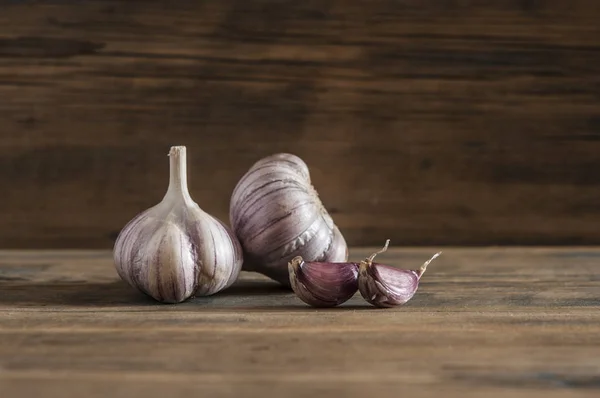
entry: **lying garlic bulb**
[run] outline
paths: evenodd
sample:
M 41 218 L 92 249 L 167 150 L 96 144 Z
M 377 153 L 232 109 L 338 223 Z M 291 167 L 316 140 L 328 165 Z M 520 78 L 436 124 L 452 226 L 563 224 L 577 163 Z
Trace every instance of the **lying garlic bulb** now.
M 160 302 L 171 303 L 181 302 L 193 296 L 208 296 L 229 287 L 238 277 L 243 261 L 241 246 L 231 231 L 220 221 L 202 210 L 191 198 L 187 188 L 186 151 L 185 146 L 175 146 L 170 149 L 170 180 L 167 193 L 159 204 L 141 213 L 128 223 L 119 234 L 114 247 L 114 259 L 118 275 L 130 285 Z
M 230 222 L 244 250 L 244 270 L 259 272 L 289 287 L 288 263 L 296 256 L 301 256 L 306 262 L 345 262 L 348 255 L 346 241 L 323 205 L 311 183 L 308 166 L 296 155 L 282 153 L 263 158 L 254 164 L 238 183 L 233 192 L 230 205 Z

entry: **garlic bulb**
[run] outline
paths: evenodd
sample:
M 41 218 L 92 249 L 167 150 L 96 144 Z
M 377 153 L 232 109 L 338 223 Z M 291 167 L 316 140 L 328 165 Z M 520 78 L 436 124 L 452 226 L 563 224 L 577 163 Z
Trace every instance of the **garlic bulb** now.
M 230 219 L 232 227 L 244 250 L 244 270 L 259 272 L 290 288 L 288 264 L 295 256 L 301 256 L 306 262 L 343 262 L 347 259 L 348 251 L 345 239 L 323 205 L 311 182 L 308 167 L 298 156 L 282 153 L 269 156 L 256 162 L 240 180 L 233 192 L 230 204 Z
M 170 149 L 170 182 L 166 194 L 160 203 L 136 216 L 121 230 L 114 247 L 114 261 L 119 276 L 130 285 L 160 302 L 171 303 L 181 302 L 193 296 L 208 296 L 229 287 L 238 277 L 243 261 L 241 246 L 230 229 L 217 219 L 202 210 L 191 198 L 187 186 L 186 157 L 186 147 L 176 146 Z

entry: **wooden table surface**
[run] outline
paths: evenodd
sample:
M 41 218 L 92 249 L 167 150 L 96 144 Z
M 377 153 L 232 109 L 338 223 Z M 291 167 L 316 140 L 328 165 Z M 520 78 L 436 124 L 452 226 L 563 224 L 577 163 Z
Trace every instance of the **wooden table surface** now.
M 442 257 L 431 264 L 415 297 L 401 309 L 375 309 L 364 302 L 358 294 L 341 308 L 320 310 L 308 307 L 288 291 L 258 275 L 243 274 L 238 284 L 212 298 L 200 298 L 178 305 L 161 305 L 142 297 L 119 280 L 113 268 L 110 251 L 0 251 L 0 394 L 1 398 L 30 396 L 57 397 L 266 397 L 405 397 L 424 396 L 463 397 L 600 397 L 600 248 L 551 249 L 547 248 L 445 248 Z M 415 269 L 438 248 L 391 250 L 378 258 L 383 262 Z M 359 259 L 372 250 L 367 248 L 351 250 L 351 258 Z

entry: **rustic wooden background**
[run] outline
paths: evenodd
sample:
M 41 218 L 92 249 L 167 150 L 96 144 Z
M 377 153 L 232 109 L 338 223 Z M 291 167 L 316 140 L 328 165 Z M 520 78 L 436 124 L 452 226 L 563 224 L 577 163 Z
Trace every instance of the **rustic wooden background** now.
M 237 180 L 254 161 L 275 151 L 290 151 L 304 158 L 311 168 L 315 185 L 351 245 L 378 244 L 391 237 L 393 245 L 599 244 L 600 237 L 600 1 L 519 0 L 473 1 L 432 0 L 318 1 L 62 1 L 0 1 L 0 248 L 111 247 L 120 228 L 135 214 L 160 200 L 167 186 L 169 145 L 188 145 L 191 194 L 203 208 L 226 221 L 229 196 Z

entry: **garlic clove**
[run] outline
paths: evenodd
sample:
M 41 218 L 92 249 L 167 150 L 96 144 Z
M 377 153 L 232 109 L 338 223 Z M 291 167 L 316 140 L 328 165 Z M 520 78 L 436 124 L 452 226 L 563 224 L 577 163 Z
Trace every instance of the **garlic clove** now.
M 213 294 L 231 286 L 239 274 L 243 260 L 241 245 L 231 230 L 219 220 L 204 211 L 192 200 L 187 187 L 186 158 L 186 147 L 171 147 L 170 154 L 170 174 L 169 187 L 162 201 L 158 204 L 134 217 L 122 230 L 116 240 L 113 253 L 116 269 L 119 276 L 130 285 L 158 301 L 166 303 L 179 303 L 193 296 L 205 296 Z
M 319 261 L 328 262 L 336 261 L 334 259 L 344 259 L 344 262 L 348 257 L 348 247 L 343 235 L 340 231 L 337 226 L 334 226 L 333 231 L 333 235 L 332 240 L 329 246 L 323 254 L 319 257 Z
M 375 253 L 368 258 L 362 261 L 359 265 L 358 284 L 360 293 L 364 299 L 373 305 L 379 307 L 392 307 L 402 305 L 409 301 L 414 295 L 418 288 L 420 279 L 426 270 L 429 263 L 439 256 L 441 252 L 437 253 L 424 263 L 419 270 L 406 270 L 372 262 L 376 255 L 387 250 L 389 243 L 388 239 L 383 249 Z
M 131 285 L 136 287 L 141 291 L 159 301 L 169 303 L 174 303 L 182 301 L 193 294 L 195 287 L 195 268 L 194 261 L 189 250 L 185 249 L 191 245 L 189 239 L 183 231 L 175 225 L 158 221 L 152 216 L 147 216 L 133 226 L 125 230 L 128 235 L 134 233 L 138 236 L 146 236 L 148 239 L 126 242 L 120 241 L 120 253 L 131 253 L 130 261 L 125 261 L 117 269 L 120 276 Z
M 307 261 L 334 262 L 342 262 L 347 260 L 348 253 L 346 241 L 328 213 L 311 183 L 309 171 L 305 162 L 295 155 L 282 153 L 269 156 L 256 162 L 239 181 L 232 194 L 230 208 L 230 219 L 232 227 L 244 250 L 244 269 L 261 273 L 289 287 L 288 264 L 295 256 L 300 256 Z
M 417 291 L 419 279 L 415 271 L 409 270 L 400 270 L 380 264 L 374 263 L 367 265 L 361 264 L 359 273 L 360 277 L 359 285 L 361 294 L 365 300 L 376 306 L 383 307 L 389 307 L 403 304 L 409 301 Z
M 358 277 L 358 263 L 305 262 L 299 255 L 289 262 L 288 267 L 290 283 L 293 290 L 300 299 L 311 306 L 320 307 L 333 307 L 341 304 L 347 301 L 357 292 L 358 288 L 357 275 Z

